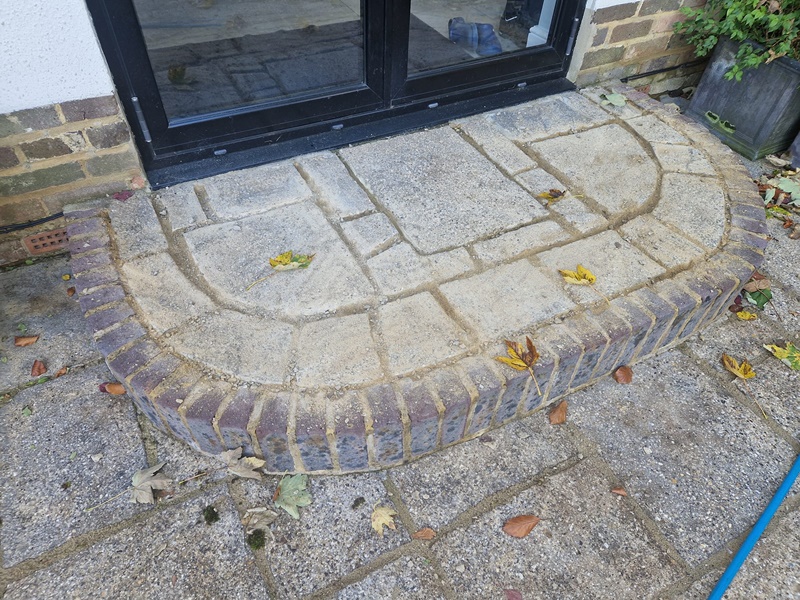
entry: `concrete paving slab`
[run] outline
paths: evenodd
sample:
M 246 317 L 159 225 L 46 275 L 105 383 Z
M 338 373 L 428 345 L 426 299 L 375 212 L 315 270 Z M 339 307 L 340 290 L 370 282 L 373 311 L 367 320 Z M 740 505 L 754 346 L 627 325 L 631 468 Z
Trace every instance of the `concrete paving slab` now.
M 378 213 L 343 223 L 342 228 L 346 236 L 361 256 L 367 256 L 384 249 L 399 239 L 399 233 L 384 214 Z
M 712 175 L 716 174 L 715 169 L 700 150 L 689 146 L 672 145 L 668 144 L 654 143 L 653 149 L 662 168 L 666 172 L 670 172 L 691 174 Z
M 721 187 L 713 180 L 699 176 L 679 174 L 666 174 L 663 179 L 660 202 L 653 212 L 653 216 L 676 228 L 691 238 L 709 248 L 716 248 L 722 240 L 723 225 L 725 221 L 725 195 Z
M 446 597 L 441 584 L 437 581 L 438 575 L 432 568 L 428 559 L 418 556 L 401 558 L 379 569 L 364 579 L 343 589 L 334 597 L 338 600 L 360 600 L 366 598 L 374 598 L 420 600 L 432 600 Z
M 375 207 L 365 192 L 350 176 L 345 166 L 336 154 L 329 152 L 323 152 L 299 157 L 296 163 L 300 169 L 305 175 L 318 196 L 321 202 L 340 218 L 350 217 L 372 211 Z
M 629 119 L 641 116 L 643 112 L 628 100 L 623 106 L 616 106 L 607 101 L 605 97 L 613 92 L 609 89 L 597 86 L 580 89 L 580 93 L 594 102 L 601 105 L 604 110 L 622 119 Z
M 584 202 L 574 197 L 566 197 L 550 204 L 550 210 L 560 216 L 572 227 L 582 234 L 586 234 L 606 228 L 609 222 L 601 215 L 588 208 Z
M 560 242 L 567 241 L 571 237 L 563 228 L 554 221 L 549 220 L 523 227 L 487 240 L 475 243 L 473 249 L 477 258 L 488 264 L 494 264 L 517 258 L 522 254 L 547 248 Z
M 656 143 L 686 145 L 690 143 L 688 139 L 667 125 L 657 117 L 653 115 L 648 115 L 637 118 L 629 119 L 626 121 L 643 139 L 652 144 Z
M 715 381 L 697 372 L 688 358 L 673 350 L 634 368 L 634 382 L 629 385 L 620 385 L 609 379 L 599 382 L 593 389 L 576 393 L 570 398 L 570 420 L 597 445 L 600 456 L 609 463 L 629 495 L 642 505 L 683 558 L 694 567 L 722 548 L 727 540 L 742 533 L 751 526 L 768 502 L 793 460 L 794 453 L 787 443 L 777 437 L 761 419 L 721 390 Z
M 449 127 L 441 127 L 433 130 L 403 135 L 341 150 L 341 154 L 358 178 L 394 218 L 408 241 L 424 254 L 450 249 L 502 231 L 512 229 L 546 215 L 542 207 L 530 201 L 530 196 L 496 169 L 473 147 Z M 404 161 L 394 160 L 395 156 L 404 156 Z M 386 160 L 375 160 L 384 155 Z
M 166 212 L 165 216 L 172 232 L 194 226 L 205 224 L 208 220 L 204 211 L 194 190 L 195 182 L 188 182 L 160 190 L 156 195 L 156 199 L 163 207 Z
M 216 489 L 184 503 L 172 505 L 86 549 L 71 555 L 9 586 L 5 596 L 9 599 L 98 597 L 103 598 L 203 598 L 212 593 L 214 597 L 240 599 L 268 597 L 269 591 L 244 540 L 238 514 L 231 499 L 223 489 Z M 204 522 L 203 511 L 208 506 L 213 506 L 221 518 L 210 526 Z
M 150 200 L 143 192 L 139 192 L 127 200 L 110 203 L 108 212 L 112 227 L 117 233 L 115 240 L 120 259 L 124 261 L 130 260 L 138 256 L 167 250 L 167 243 L 162 231 L 160 223 Z
M 85 511 L 127 488 L 134 471 L 148 467 L 132 405 L 126 396 L 112 396 L 98 391 L 98 384 L 114 380 L 105 365 L 75 371 L 57 379 L 22 391 L 0 409 L 0 451 L 3 457 L 0 467 L 0 511 L 2 515 L 2 554 L 5 567 L 36 557 L 63 544 L 72 538 L 137 514 L 148 508 L 130 504 L 126 497 L 90 512 Z
M 624 239 L 633 243 L 655 260 L 668 269 L 680 267 L 688 265 L 691 261 L 704 256 L 705 252 L 702 248 L 680 235 L 649 215 L 643 215 L 630 221 L 624 225 L 619 230 Z
M 475 117 L 462 120 L 454 125 L 454 130 L 464 132 L 469 138 L 485 152 L 487 156 L 510 175 L 516 175 L 525 170 L 536 167 L 536 162 L 521 149 L 494 127 L 481 117 Z
M 466 528 L 452 532 L 434 546 L 434 552 L 439 556 L 459 598 L 469 599 L 502 598 L 504 588 L 517 590 L 526 598 L 646 598 L 680 577 L 680 570 L 670 562 L 665 552 L 640 522 L 624 499 L 609 492 L 614 483 L 605 478 L 589 459 L 568 473 L 556 475 L 514 497 L 476 520 Z M 541 521 L 526 538 L 516 539 L 504 533 L 501 528 L 508 519 L 523 514 L 537 515 Z

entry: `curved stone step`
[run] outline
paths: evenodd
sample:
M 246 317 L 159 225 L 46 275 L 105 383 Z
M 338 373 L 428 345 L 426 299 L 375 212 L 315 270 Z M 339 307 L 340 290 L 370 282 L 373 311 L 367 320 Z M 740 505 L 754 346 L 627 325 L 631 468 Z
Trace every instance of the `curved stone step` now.
M 428 130 L 223 175 L 122 201 L 95 201 L 65 208 L 76 285 L 89 327 L 112 372 L 123 382 L 137 406 L 156 426 L 207 454 L 241 446 L 246 454 L 263 457 L 270 472 L 348 472 L 378 469 L 409 461 L 531 413 L 615 370 L 681 341 L 720 315 L 761 262 L 766 241 L 763 202 L 738 157 L 699 125 L 635 91 L 620 87 L 628 102 L 620 108 L 603 102 L 602 89 L 556 95 Z M 536 380 L 495 360 L 506 353 L 503 339 L 522 341 L 530 335 L 541 356 L 534 368 Z M 248 284 L 271 273 L 267 259 L 288 250 L 315 255 L 308 269 L 277 273 L 250 289 Z M 598 277 L 593 288 L 568 285 L 557 272 L 584 264 Z

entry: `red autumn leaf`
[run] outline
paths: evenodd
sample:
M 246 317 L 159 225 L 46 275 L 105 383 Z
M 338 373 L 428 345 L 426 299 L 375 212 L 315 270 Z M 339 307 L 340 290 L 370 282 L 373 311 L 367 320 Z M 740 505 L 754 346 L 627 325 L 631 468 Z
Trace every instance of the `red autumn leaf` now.
M 68 373 L 69 371 L 69 367 L 65 366 L 60 369 L 54 374 L 54 378 L 57 378 L 62 376 Z
M 539 518 L 533 515 L 519 515 L 508 520 L 504 525 L 502 529 L 506 534 L 516 538 L 523 538 L 529 534 L 536 525 L 540 522 Z
M 76 293 L 76 289 L 73 285 L 73 287 L 69 287 L 66 291 L 68 297 L 72 297 Z
M 518 591 L 514 589 L 504 589 L 503 591 L 505 595 L 505 600 L 523 600 L 522 594 Z
M 121 395 L 126 393 L 125 389 L 123 385 L 117 382 L 106 382 L 98 385 L 99 391 L 113 395 Z
M 620 496 L 627 497 L 627 493 L 624 488 L 620 487 L 616 487 L 616 488 L 611 489 L 611 493 L 615 494 Z
M 15 346 L 20 347 L 24 347 L 29 346 L 37 342 L 39 338 L 39 334 L 35 336 L 15 336 L 14 340 Z
M 431 540 L 436 536 L 436 532 L 432 529 L 427 527 L 421 529 L 413 534 L 411 535 L 412 539 L 427 540 Z
M 551 425 L 558 425 L 566 423 L 567 409 L 567 404 L 566 400 L 563 400 L 550 411 L 549 416 L 549 421 Z
M 630 384 L 633 376 L 633 372 L 631 368 L 627 366 L 622 366 L 613 372 L 613 377 L 615 381 L 621 384 Z
M 44 363 L 38 359 L 33 362 L 31 373 L 31 377 L 38 377 L 46 373 L 47 369 Z

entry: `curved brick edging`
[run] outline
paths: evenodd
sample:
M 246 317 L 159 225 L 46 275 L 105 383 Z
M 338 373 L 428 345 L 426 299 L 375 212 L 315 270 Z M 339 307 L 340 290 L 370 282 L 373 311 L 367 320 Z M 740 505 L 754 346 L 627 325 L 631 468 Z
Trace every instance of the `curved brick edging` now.
M 655 114 L 703 148 L 722 175 L 728 196 L 726 229 L 722 245 L 703 262 L 671 277 L 612 300 L 610 304 L 538 329 L 534 338 L 542 357 L 534 369 L 543 394 L 539 396 L 527 373 L 501 368 L 491 354 L 479 354 L 433 370 L 418 380 L 406 378 L 357 390 L 323 393 L 310 397 L 287 391 L 274 392 L 261 385 L 239 385 L 211 378 L 193 363 L 160 348 L 140 322 L 126 296 L 114 259 L 105 210 L 102 204 L 70 207 L 66 210 L 72 265 L 81 307 L 113 374 L 123 383 L 137 405 L 158 428 L 207 453 L 216 454 L 228 448 L 243 447 L 245 453 L 265 458 L 268 472 L 349 472 L 377 469 L 400 464 L 528 414 L 609 373 L 621 365 L 633 363 L 685 339 L 721 314 L 762 261 L 767 241 L 763 204 L 756 188 L 737 156 L 697 123 L 673 113 L 646 95 L 622 87 L 614 90 L 625 94 L 632 103 Z

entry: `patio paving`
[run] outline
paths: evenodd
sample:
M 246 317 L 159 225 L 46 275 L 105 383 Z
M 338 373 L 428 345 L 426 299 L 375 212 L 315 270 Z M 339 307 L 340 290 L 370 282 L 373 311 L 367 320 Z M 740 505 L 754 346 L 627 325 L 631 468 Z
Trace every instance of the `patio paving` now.
M 526 598 L 702 598 L 708 592 L 800 451 L 796 413 L 797 377 L 759 346 L 799 339 L 796 246 L 775 223 L 764 223 L 760 198 L 740 161 L 702 128 L 634 91 L 618 88 L 628 96 L 624 108 L 600 104 L 601 88 L 555 96 L 433 129 L 186 184 L 149 195 L 89 202 L 68 209 L 71 254 L 2 272 L 0 371 L 0 595 L 5 598 L 119 597 L 142 598 L 508 598 L 509 589 Z M 800 559 L 794 529 L 800 504 L 795 487 L 729 597 L 800 598 Z M 278 509 L 263 548 L 249 548 L 241 520 L 249 508 L 271 506 L 280 477 L 287 471 L 308 471 L 312 502 L 296 520 Z M 726 307 L 765 255 L 777 307 L 754 322 L 739 322 Z M 135 470 L 162 463 L 173 483 L 153 505 L 133 505 L 120 496 Z M 542 394 L 529 379 L 497 362 L 504 338 L 521 341 L 528 334 L 542 354 L 535 370 Z M 267 461 L 260 482 L 226 474 L 215 454 L 238 447 Z M 316 256 L 306 270 L 280 272 L 249 290 L 247 285 L 271 272 L 267 259 L 288 250 Z M 745 391 L 718 364 L 723 351 L 751 360 L 758 375 Z M 543 520 L 527 537 L 515 540 L 500 531 L 508 517 L 533 513 Z M 578 261 L 597 274 L 596 291 L 563 283 L 557 269 L 574 269 Z M 397 530 L 378 537 L 369 524 L 375 505 L 395 507 Z M 567 424 L 551 426 L 543 409 L 567 396 Z M 61 378 L 38 382 L 28 374 L 34 358 L 46 363 L 48 376 L 69 365 Z M 606 375 L 622 364 L 633 364 L 633 383 L 620 385 Z M 41 339 L 31 347 L 13 347 L 20 323 Z M 122 381 L 129 394 L 114 397 L 97 391 L 99 382 Z M 411 539 L 422 526 L 437 531 L 431 541 Z M 557 202 L 538 197 L 552 188 L 566 191 Z M 203 511 L 211 505 L 221 519 L 208 523 Z

